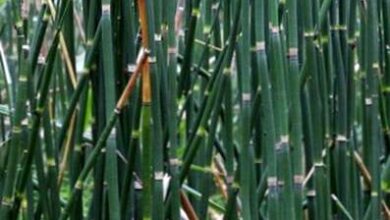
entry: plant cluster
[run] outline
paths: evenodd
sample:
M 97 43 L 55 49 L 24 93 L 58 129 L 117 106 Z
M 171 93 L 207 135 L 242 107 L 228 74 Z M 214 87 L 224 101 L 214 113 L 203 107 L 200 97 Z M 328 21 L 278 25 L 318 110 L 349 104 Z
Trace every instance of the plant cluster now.
M 355 219 L 390 220 L 390 0 L 115 0 L 0 0 L 0 219 L 109 219 L 113 220 L 128 219 L 242 219 L 246 220 Z

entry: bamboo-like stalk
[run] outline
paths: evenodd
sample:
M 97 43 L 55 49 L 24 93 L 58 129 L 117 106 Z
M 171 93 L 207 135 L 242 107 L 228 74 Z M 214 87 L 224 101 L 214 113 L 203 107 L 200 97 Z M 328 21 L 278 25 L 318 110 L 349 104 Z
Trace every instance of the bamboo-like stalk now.
M 285 78 L 286 80 L 286 73 L 284 65 L 284 55 L 279 24 L 278 13 L 278 8 L 276 2 L 272 2 L 268 5 L 270 14 L 269 17 L 270 28 L 269 32 L 270 36 L 269 40 L 270 44 L 270 54 L 269 58 L 270 62 L 272 93 L 275 115 L 275 134 L 276 142 L 275 149 L 277 153 L 278 167 L 278 183 L 280 180 L 283 186 L 280 186 L 281 193 L 280 198 L 287 208 L 281 213 L 281 218 L 295 218 L 294 204 L 293 185 L 290 150 L 290 145 L 288 131 L 288 119 Z
M 365 122 L 364 124 L 367 134 L 363 137 L 366 138 L 365 145 L 366 153 L 370 148 L 370 152 L 367 156 L 366 164 L 368 164 L 368 168 L 372 176 L 372 187 L 370 195 L 371 200 L 370 201 L 371 207 L 370 214 L 371 218 L 377 219 L 381 219 L 380 202 L 381 197 L 380 182 L 380 166 L 378 161 L 380 149 L 380 143 L 379 139 L 380 135 L 379 108 L 379 104 L 377 92 L 378 88 L 378 77 L 380 72 L 379 61 L 379 56 L 378 52 L 379 48 L 378 37 L 378 31 L 377 27 L 378 22 L 377 11 L 378 4 L 377 1 L 370 1 L 367 5 L 367 16 L 365 21 L 366 35 L 364 44 L 366 52 L 373 55 L 365 56 L 366 79 L 365 94 L 364 101 L 365 99 Z
M 102 36 L 101 40 L 105 43 L 101 45 L 104 52 L 102 62 L 103 62 L 104 84 L 105 98 L 104 96 L 105 104 L 105 117 L 110 120 L 111 114 L 111 109 L 115 108 L 116 96 L 116 88 L 115 81 L 116 83 L 115 70 L 113 44 L 111 10 L 111 1 L 107 0 L 108 1 L 102 1 L 102 15 L 101 19 L 102 27 Z M 107 184 L 108 189 L 107 194 L 108 194 L 109 218 L 117 220 L 121 219 L 120 215 L 118 173 L 117 157 L 116 154 L 117 148 L 116 144 L 112 144 L 106 143 L 105 160 L 106 165 L 105 168 L 105 181 Z
M 298 37 L 298 6 L 297 1 L 293 0 L 287 1 L 288 19 L 288 29 L 287 33 L 288 43 L 287 42 L 288 50 L 287 54 L 288 60 L 288 78 L 290 82 L 289 88 L 291 99 L 290 115 L 291 117 L 290 133 L 292 150 L 292 155 L 294 179 L 295 209 L 296 219 L 303 219 L 303 211 L 301 205 L 303 201 L 303 180 L 305 172 L 304 165 L 305 162 L 302 156 L 304 152 L 302 138 L 302 114 L 300 96 L 300 92 L 299 81 L 300 77 L 299 66 L 299 58 Z
M 321 110 L 323 105 L 320 98 L 321 98 L 319 83 L 319 71 L 318 62 L 316 59 L 316 54 L 314 42 L 314 21 L 313 16 L 309 12 L 305 14 L 306 17 L 304 25 L 304 35 L 307 43 L 305 49 L 307 68 L 305 71 L 311 71 L 311 79 L 308 84 L 308 88 L 310 104 L 312 135 L 312 140 L 310 144 L 312 149 L 312 162 L 315 167 L 314 180 L 314 187 L 316 195 L 314 201 L 315 217 L 317 218 L 330 219 L 329 195 L 327 195 L 327 190 L 328 186 L 325 171 L 324 162 L 321 156 L 325 143 L 323 139 L 324 132 L 322 124 L 324 122 Z M 304 6 L 306 11 L 314 7 L 310 1 L 305 1 Z
M 186 5 L 189 10 L 190 10 L 188 14 L 188 22 L 189 28 L 188 33 L 186 36 L 185 42 L 189 44 L 185 47 L 184 56 L 184 61 L 182 66 L 182 70 L 180 76 L 182 80 L 179 84 L 183 86 L 179 88 L 179 91 L 183 92 L 184 94 L 188 93 L 189 90 L 191 85 L 191 78 L 188 72 L 190 69 L 190 65 L 192 61 L 193 42 L 194 42 L 196 23 L 197 25 L 198 18 L 200 15 L 200 7 L 199 7 L 201 0 L 194 0 L 196 1 L 189 3 L 191 2 L 187 1 Z
M 240 53 L 241 61 L 239 68 L 240 89 L 241 89 L 239 96 L 240 96 L 240 157 L 240 196 L 242 204 L 242 217 L 245 219 L 257 219 L 252 214 L 250 199 L 251 195 L 251 186 L 253 178 L 253 174 L 252 170 L 253 160 L 250 155 L 250 135 L 251 131 L 250 127 L 250 119 L 252 104 L 251 84 L 250 83 L 252 76 L 249 61 L 250 53 L 249 55 L 250 43 L 250 23 L 249 25 L 250 18 L 248 13 L 250 2 L 245 0 L 241 2 L 241 14 L 242 18 L 241 20 L 242 36 L 240 44 Z
M 260 75 L 259 77 L 262 94 L 262 98 L 260 107 L 261 111 L 262 131 L 262 147 L 263 145 L 265 154 L 264 156 L 265 164 L 267 164 L 268 175 L 267 180 L 269 193 L 266 201 L 273 205 L 269 206 L 267 213 L 270 218 L 277 218 L 277 201 L 279 196 L 278 193 L 278 187 L 275 183 L 277 176 L 277 169 L 275 149 L 276 140 L 275 133 L 274 115 L 272 99 L 272 93 L 270 83 L 270 78 L 268 68 L 265 40 L 265 23 L 266 19 L 264 15 L 265 5 L 265 1 L 257 1 L 254 6 L 256 22 L 255 26 L 256 30 L 255 36 L 256 38 L 256 45 L 257 57 L 256 55 L 258 70 Z
M 179 171 L 178 162 L 178 140 L 177 133 L 178 135 L 177 122 L 178 124 L 177 115 L 177 85 L 176 78 L 177 62 L 176 57 L 178 53 L 178 47 L 176 38 L 175 33 L 175 14 L 177 6 L 177 1 L 170 1 L 167 6 L 167 25 L 168 31 L 167 36 L 168 40 L 167 44 L 168 62 L 168 89 L 169 93 L 168 99 L 168 103 L 170 111 L 167 112 L 169 121 L 168 123 L 169 143 L 169 153 L 170 157 L 169 161 L 171 169 L 170 168 L 171 178 L 171 189 L 172 200 L 169 212 L 169 216 L 173 219 L 176 220 L 180 218 L 180 186 L 178 177 Z

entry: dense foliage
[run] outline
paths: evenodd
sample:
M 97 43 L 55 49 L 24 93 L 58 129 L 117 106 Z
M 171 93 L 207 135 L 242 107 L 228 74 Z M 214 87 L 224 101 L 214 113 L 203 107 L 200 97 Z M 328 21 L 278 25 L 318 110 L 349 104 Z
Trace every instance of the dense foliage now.
M 113 220 L 128 219 L 245 219 L 295 220 L 302 219 L 390 219 L 390 37 L 390 0 L 55 0 L 0 0 L 0 219 L 109 219 Z

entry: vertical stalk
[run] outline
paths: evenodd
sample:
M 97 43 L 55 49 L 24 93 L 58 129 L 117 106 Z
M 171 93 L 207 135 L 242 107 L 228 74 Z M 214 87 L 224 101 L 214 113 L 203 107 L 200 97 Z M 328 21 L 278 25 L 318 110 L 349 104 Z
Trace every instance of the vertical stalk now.
M 280 183 L 281 196 L 280 198 L 286 208 L 281 214 L 282 219 L 290 218 L 295 219 L 295 215 L 293 185 L 293 178 L 292 174 L 289 137 L 288 126 L 288 111 L 286 95 L 286 76 L 284 55 L 282 43 L 282 38 L 279 25 L 278 10 L 278 5 L 276 1 L 271 1 L 268 5 L 270 27 L 269 28 L 270 40 L 269 38 L 270 47 L 269 48 L 270 54 L 269 58 L 270 62 L 270 66 L 272 93 L 275 115 L 275 127 L 276 149 L 278 165 L 278 184 Z

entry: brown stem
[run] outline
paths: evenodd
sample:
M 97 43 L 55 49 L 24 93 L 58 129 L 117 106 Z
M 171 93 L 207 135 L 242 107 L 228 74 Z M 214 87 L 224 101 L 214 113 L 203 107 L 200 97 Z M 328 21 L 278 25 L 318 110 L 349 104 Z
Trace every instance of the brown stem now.
M 181 190 L 180 192 L 180 197 L 181 203 L 185 213 L 186 213 L 189 220 L 198 220 L 198 218 L 195 212 L 191 203 L 185 194 Z

